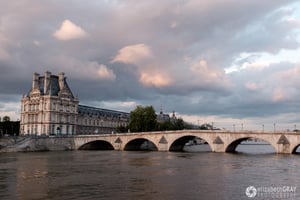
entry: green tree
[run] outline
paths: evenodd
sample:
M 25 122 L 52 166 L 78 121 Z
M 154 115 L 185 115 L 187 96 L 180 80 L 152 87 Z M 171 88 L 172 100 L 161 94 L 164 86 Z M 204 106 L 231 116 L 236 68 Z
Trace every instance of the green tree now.
M 137 106 L 134 110 L 130 112 L 130 118 L 129 127 L 130 131 L 135 132 L 140 132 L 153 131 L 156 129 L 157 125 L 156 116 L 154 108 L 151 106 L 144 106 L 146 107 L 141 106 Z
M 4 116 L 0 122 L 0 136 L 7 135 L 18 135 L 20 130 L 20 121 L 11 121 L 9 116 Z
M 9 135 L 11 130 L 11 128 L 10 117 L 8 116 L 4 116 L 2 120 L 2 129 L 3 129 L 2 133 L 6 135 Z
M 184 123 L 183 119 L 179 118 L 178 119 L 170 121 L 170 120 L 158 123 L 157 125 L 157 129 L 158 131 L 173 130 L 180 130 L 187 129 L 189 128 L 185 122 Z
M 123 133 L 128 132 L 128 126 L 118 126 L 116 131 L 120 133 Z
M 174 125 L 174 129 L 177 130 L 182 130 L 186 128 L 188 128 L 187 124 L 185 124 L 184 120 L 181 118 L 180 118 L 176 120 Z
M 4 116 L 3 118 L 3 122 L 10 122 L 10 117 L 8 116 Z
M 167 121 L 157 123 L 157 129 L 156 127 L 157 131 L 174 130 L 174 124 L 169 120 Z

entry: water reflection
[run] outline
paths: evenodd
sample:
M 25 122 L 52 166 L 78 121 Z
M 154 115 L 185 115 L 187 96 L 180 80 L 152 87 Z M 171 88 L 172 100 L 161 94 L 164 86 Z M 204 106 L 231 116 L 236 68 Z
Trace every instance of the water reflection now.
M 42 199 L 47 196 L 48 188 L 48 162 L 47 157 L 45 157 L 41 154 L 37 154 L 33 156 L 32 154 L 25 154 L 22 156 L 18 156 L 16 174 L 16 189 L 18 197 L 26 199 Z
M 270 154 L 275 153 L 275 150 L 273 146 L 269 144 L 258 144 L 252 143 L 254 144 L 239 144 L 236 149 L 236 152 L 240 153 L 255 154 Z
M 186 145 L 183 147 L 183 151 L 186 152 L 210 152 L 212 151 L 209 145 L 207 144 L 197 144 L 195 145 Z

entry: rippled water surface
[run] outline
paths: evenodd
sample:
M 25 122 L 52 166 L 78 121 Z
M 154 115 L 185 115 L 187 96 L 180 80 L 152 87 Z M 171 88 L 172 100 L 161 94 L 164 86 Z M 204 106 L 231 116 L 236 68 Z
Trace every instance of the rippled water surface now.
M 286 199 L 300 199 L 300 155 L 281 155 L 267 152 L 257 154 L 241 153 L 237 154 L 204 152 L 196 153 L 152 152 L 99 151 L 72 151 L 68 152 L 17 153 L 0 154 L 0 199 L 53 199 L 57 200 L 64 199 L 189 199 L 250 199 L 244 192 L 249 185 L 257 187 L 283 186 L 287 185 L 297 187 L 296 196 Z

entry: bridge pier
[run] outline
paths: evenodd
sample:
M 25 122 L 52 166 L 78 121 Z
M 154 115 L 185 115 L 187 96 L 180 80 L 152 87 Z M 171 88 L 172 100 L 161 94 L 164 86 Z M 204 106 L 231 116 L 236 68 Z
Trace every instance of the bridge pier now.
M 289 154 L 293 152 L 290 150 L 290 144 L 278 144 L 277 153 L 284 154 Z
M 210 147 L 212 148 L 212 152 L 217 152 L 221 153 L 225 152 L 225 148 L 224 144 L 214 144 Z
M 159 143 L 158 147 L 158 151 L 162 151 L 165 152 L 169 150 L 168 148 L 169 148 L 167 143 L 163 144 Z
M 122 144 L 120 143 L 116 143 L 112 146 L 114 146 L 114 150 L 120 151 L 124 149 L 122 149 Z

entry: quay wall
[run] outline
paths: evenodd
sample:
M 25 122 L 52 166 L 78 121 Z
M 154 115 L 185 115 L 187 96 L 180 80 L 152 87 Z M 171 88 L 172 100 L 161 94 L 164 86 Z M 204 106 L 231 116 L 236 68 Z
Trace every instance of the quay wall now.
M 27 137 L 15 139 L 11 138 L 12 139 L 0 139 L 0 152 L 29 152 L 48 151 L 58 151 L 75 150 L 74 143 L 74 139 L 70 137 L 39 137 L 29 136 L 31 137 Z

